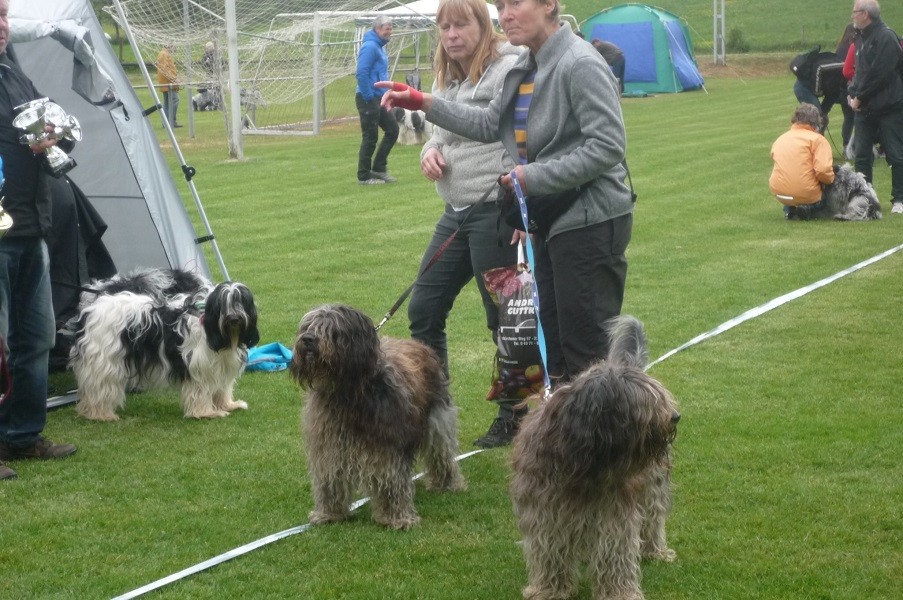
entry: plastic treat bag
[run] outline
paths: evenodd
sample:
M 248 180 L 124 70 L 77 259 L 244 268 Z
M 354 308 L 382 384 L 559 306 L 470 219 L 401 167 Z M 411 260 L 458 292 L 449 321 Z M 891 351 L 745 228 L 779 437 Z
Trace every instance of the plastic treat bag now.
M 481 274 L 487 289 L 498 306 L 499 314 L 499 325 L 497 339 L 497 348 L 491 385 L 486 400 L 508 400 L 523 399 L 544 391 L 544 374 L 538 345 L 536 319 L 532 296 L 533 277 L 523 257 L 523 246 L 518 248 L 518 261 L 516 265 L 489 270 Z

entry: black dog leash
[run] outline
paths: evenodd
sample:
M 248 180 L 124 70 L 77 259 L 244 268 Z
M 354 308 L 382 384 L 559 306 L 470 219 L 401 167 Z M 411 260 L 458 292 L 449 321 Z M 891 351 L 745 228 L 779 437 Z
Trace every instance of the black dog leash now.
M 432 268 L 441 256 L 447 249 L 456 237 L 471 215 L 475 208 L 485 202 L 496 187 L 497 183 L 495 181 L 477 202 L 473 204 L 459 224 L 455 231 L 449 236 L 437 250 L 414 281 L 401 295 L 376 327 L 377 332 L 387 322 L 390 320 L 410 295 L 418 280 L 431 268 Z

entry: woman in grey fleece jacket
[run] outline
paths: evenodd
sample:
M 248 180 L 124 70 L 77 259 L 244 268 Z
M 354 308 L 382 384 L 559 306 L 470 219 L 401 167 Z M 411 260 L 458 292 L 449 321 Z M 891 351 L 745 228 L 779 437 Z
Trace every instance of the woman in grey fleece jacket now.
M 498 212 L 495 206 L 496 189 L 483 202 L 478 204 L 502 173 L 508 172 L 515 164 L 499 141 L 484 144 L 437 127 L 421 152 L 422 174 L 436 182 L 437 192 L 444 202 L 444 208 L 423 258 L 420 273 L 438 249 L 463 222 L 460 231 L 432 268 L 419 278 L 413 290 L 408 311 L 411 335 L 435 349 L 448 373 L 446 321 L 455 300 L 464 286 L 475 277 L 485 308 L 487 326 L 495 338 L 499 324 L 498 309 L 486 289 L 481 274 L 490 269 L 515 265 L 516 247 L 499 243 L 500 235 L 507 241 L 512 235 L 511 228 L 498 229 Z M 484 0 L 444 0 L 439 4 L 436 20 L 441 35 L 435 59 L 436 80 L 432 94 L 454 103 L 485 108 L 499 93 L 505 76 L 522 50 L 513 48 L 495 33 Z M 493 447 L 511 443 L 518 414 L 514 407 L 520 399 L 499 399 L 499 415 L 486 434 L 475 442 L 480 447 Z
M 626 141 L 616 79 L 597 51 L 559 22 L 559 0 L 496 0 L 500 23 L 510 43 L 529 47 L 505 78 L 501 94 L 485 108 L 469 107 L 425 94 L 421 95 L 387 82 L 376 86 L 395 88 L 383 96 L 383 104 L 422 108 L 432 123 L 481 142 L 501 141 L 512 156 L 519 157 L 515 133 L 515 104 L 521 96 L 520 84 L 535 70 L 534 86 L 526 123 L 526 155 L 514 171 L 526 195 L 554 194 L 591 181 L 588 189 L 551 227 L 547 235 L 535 237 L 535 274 L 540 300 L 540 315 L 547 343 L 548 373 L 559 381 L 568 381 L 594 362 L 607 356 L 608 340 L 602 323 L 621 312 L 627 269 L 625 251 L 631 235 L 633 204 L 629 188 L 624 184 Z M 510 174 L 501 181 L 510 186 Z

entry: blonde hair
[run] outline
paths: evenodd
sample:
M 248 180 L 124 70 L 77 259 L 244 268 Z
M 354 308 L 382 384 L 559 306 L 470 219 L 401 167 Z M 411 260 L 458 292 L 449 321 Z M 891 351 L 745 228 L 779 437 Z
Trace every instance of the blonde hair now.
M 445 89 L 452 80 L 463 81 L 468 78 L 474 85 L 481 78 L 489 64 L 499 57 L 499 46 L 504 37 L 495 30 L 490 19 L 486 2 L 482 0 L 441 0 L 436 15 L 436 23 L 457 18 L 476 21 L 480 29 L 480 39 L 474 51 L 469 70 L 466 74 L 460 63 L 450 58 L 440 41 L 434 59 L 434 68 L 438 89 Z

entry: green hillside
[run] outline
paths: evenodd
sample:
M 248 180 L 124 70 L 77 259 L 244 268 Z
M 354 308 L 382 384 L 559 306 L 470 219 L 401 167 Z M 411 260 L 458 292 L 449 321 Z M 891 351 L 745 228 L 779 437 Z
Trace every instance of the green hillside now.
M 748 51 L 755 52 L 783 51 L 808 49 L 817 44 L 833 50 L 844 28 L 849 21 L 853 4 L 851 0 L 752 0 L 726 0 L 725 5 L 725 20 L 729 42 L 732 32 L 748 45 Z M 689 24 L 697 53 L 704 53 L 712 49 L 713 27 L 713 2 L 709 0 L 657 0 L 649 4 L 669 11 L 685 19 Z M 581 22 L 596 13 L 618 3 L 602 2 L 591 0 L 569 0 L 564 3 L 564 12 L 573 15 Z M 903 2 L 886 0 L 881 3 L 883 19 L 899 33 L 903 33 Z M 729 48 L 728 53 L 735 51 Z

